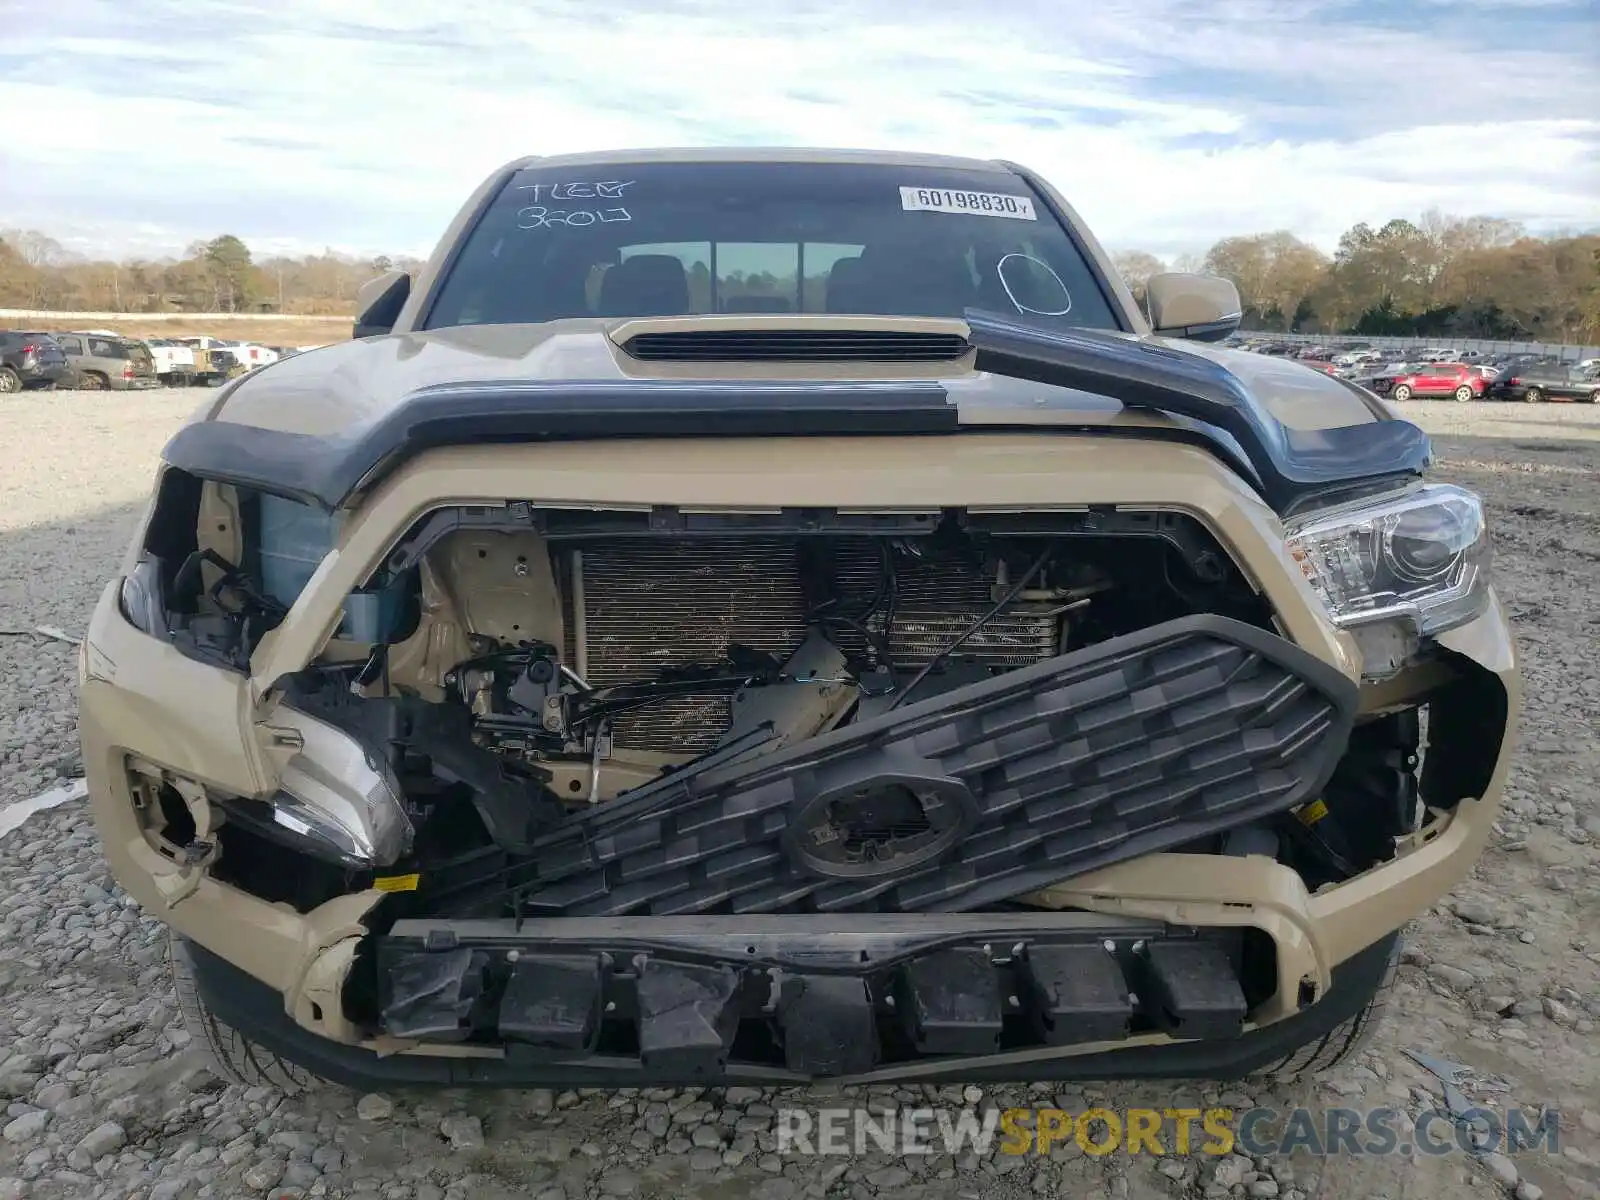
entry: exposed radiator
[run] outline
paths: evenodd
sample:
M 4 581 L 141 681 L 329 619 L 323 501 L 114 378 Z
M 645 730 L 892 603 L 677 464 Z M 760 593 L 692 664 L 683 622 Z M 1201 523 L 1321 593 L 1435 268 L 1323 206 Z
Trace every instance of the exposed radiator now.
M 786 656 L 798 648 L 806 633 L 800 545 L 796 539 L 641 538 L 596 542 L 583 548 L 584 603 L 589 683 L 599 686 L 653 679 L 663 667 L 721 663 L 733 644 Z M 899 601 L 888 647 L 897 668 L 922 667 L 992 605 L 991 580 L 978 563 L 953 557 L 930 562 L 898 551 L 894 558 Z M 612 733 L 618 747 L 665 752 L 705 750 L 713 745 L 731 722 L 731 701 L 725 694 L 667 700 L 617 717 Z M 1022 607 L 997 617 L 960 649 L 960 657 L 1006 666 L 1024 665 L 1056 653 L 1057 621 L 1051 614 Z M 879 586 L 880 550 L 872 538 L 829 539 L 833 584 L 845 613 L 863 609 Z M 848 653 L 862 649 L 860 634 L 830 626 L 827 635 Z M 879 633 L 880 617 L 868 622 Z

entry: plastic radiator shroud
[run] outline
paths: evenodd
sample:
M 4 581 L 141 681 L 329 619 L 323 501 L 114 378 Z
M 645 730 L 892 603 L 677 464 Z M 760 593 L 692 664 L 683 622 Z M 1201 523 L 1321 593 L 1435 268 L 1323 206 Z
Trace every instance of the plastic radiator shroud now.
M 971 910 L 992 905 L 1116 861 L 1165 850 L 1316 798 L 1346 746 L 1357 703 L 1357 685 L 1334 668 L 1267 630 L 1203 614 L 1176 620 L 1010 672 L 837 730 L 778 752 L 678 779 L 668 776 L 576 818 L 535 842 L 518 907 L 526 915 L 584 915 Z M 898 796 L 888 825 L 874 806 L 888 793 Z

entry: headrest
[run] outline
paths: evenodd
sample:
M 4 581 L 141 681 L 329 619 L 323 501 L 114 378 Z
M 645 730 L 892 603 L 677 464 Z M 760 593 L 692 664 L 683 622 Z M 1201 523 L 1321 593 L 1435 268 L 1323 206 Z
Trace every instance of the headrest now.
M 600 296 L 600 314 L 607 316 L 661 316 L 688 315 L 690 308 L 687 274 L 680 260 L 672 255 L 644 254 L 629 257 L 607 269 L 601 281 Z

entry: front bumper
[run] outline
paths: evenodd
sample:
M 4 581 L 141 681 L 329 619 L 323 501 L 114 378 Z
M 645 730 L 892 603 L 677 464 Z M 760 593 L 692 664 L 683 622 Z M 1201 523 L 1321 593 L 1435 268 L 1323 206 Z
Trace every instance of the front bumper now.
M 282 996 L 215 953 L 193 945 L 190 950 L 199 991 L 213 1014 L 267 1049 L 335 1083 L 364 1091 L 400 1087 L 621 1087 L 660 1084 L 805 1084 L 821 1076 L 836 1084 L 951 1083 L 1152 1078 L 1232 1079 L 1272 1068 L 1309 1043 L 1326 1038 L 1364 1012 L 1393 964 L 1399 936 L 1388 932 L 1334 968 L 1328 989 L 1318 1002 L 1272 1024 L 1229 1025 L 1226 1004 L 1213 1004 L 1208 1013 L 1213 1024 L 1182 1038 L 1156 1032 L 1019 1049 L 1006 1047 L 1006 1025 L 1026 1029 L 1027 1016 L 1007 1016 L 998 1029 L 966 1011 L 955 1021 L 928 1020 L 950 1011 L 921 1009 L 923 1020 L 888 1019 L 863 1025 L 860 1007 L 838 999 L 845 989 L 791 988 L 786 1019 L 809 1032 L 803 1048 L 810 1071 L 752 1067 L 727 1058 L 725 1030 L 717 1025 L 719 989 L 691 976 L 669 998 L 683 1001 L 675 1008 L 652 1007 L 654 1054 L 585 1055 L 526 1045 L 504 1050 L 426 1044 L 408 1048 L 391 1038 L 359 1045 L 340 1044 L 296 1022 L 284 1009 Z M 873 1028 L 901 1038 L 921 1034 L 942 1049 L 963 1050 L 997 1044 L 993 1052 L 940 1054 L 906 1063 L 872 1066 Z M 1104 1029 L 1116 1015 L 1058 1002 L 1059 1029 Z M 1074 935 L 1082 952 L 1106 954 L 1089 943 L 1090 929 L 1081 925 Z M 1133 928 L 1110 923 L 1125 948 Z M 900 1004 L 915 1000 L 917 990 L 907 989 Z M 805 1000 L 825 992 L 809 1009 Z
M 59 364 L 37 364 L 33 366 L 22 366 L 15 369 L 24 386 L 31 386 L 41 384 L 61 384 L 71 376 L 70 366 L 64 362 Z
M 1268 858 L 1159 851 L 1105 866 L 1030 895 L 1027 910 L 805 916 L 563 916 L 522 923 L 410 922 L 374 937 L 365 923 L 384 893 L 352 893 L 301 915 L 184 868 L 155 852 L 134 822 L 125 746 L 107 739 L 113 723 L 151 760 L 174 763 L 197 751 L 190 737 L 236 738 L 237 679 L 179 657 L 166 682 L 209 700 L 210 730 L 175 731 L 162 709 L 130 710 L 126 693 L 107 680 L 106 641 L 118 642 L 115 674 L 142 680 L 167 648 L 150 637 L 91 638 L 84 651 L 83 736 L 95 813 L 115 875 L 140 902 L 198 945 L 202 993 L 219 1015 L 330 1077 L 362 1085 L 422 1082 L 795 1080 L 819 1073 L 847 1078 L 1034 1078 L 1248 1072 L 1279 1053 L 1296 1031 L 1331 1029 L 1347 1017 L 1400 927 L 1451 889 L 1476 861 L 1495 817 L 1506 768 L 1505 737 L 1518 695 L 1506 626 L 1498 607 L 1440 640 L 1471 691 L 1460 699 L 1480 720 L 1470 744 L 1456 732 L 1462 713 L 1436 718 L 1432 754 L 1477 763 L 1455 777 L 1478 784 L 1470 794 L 1430 796 L 1439 808 L 1392 860 L 1342 884 L 1309 892 L 1298 873 Z M 1117 969 L 1098 992 L 1075 996 L 1071 1036 L 1052 1036 L 1039 989 L 1011 960 L 1080 954 Z M 816 994 L 821 971 L 821 1008 L 791 1010 L 806 1029 L 875 1031 L 873 1036 L 833 1037 L 793 1063 L 746 1058 L 750 1034 L 775 1020 L 786 979 Z M 570 982 L 564 1018 L 505 1012 L 505 987 L 480 985 L 520 960 Z M 940 1037 L 918 1048 L 916 1028 L 898 1013 L 939 1009 L 917 1000 L 908 969 L 932 979 L 968 977 Z M 1208 948 L 1188 976 L 1199 989 L 1188 998 L 1153 979 L 1145 950 L 1165 944 Z M 358 1027 L 347 1014 L 349 987 L 357 976 L 373 983 L 381 1020 Z M 1404 702 L 1407 679 L 1362 697 L 1368 708 Z M 638 980 L 653 971 L 669 1002 L 639 1002 Z M 1246 983 L 1245 958 L 1255 955 L 1257 981 L 1265 944 L 1270 987 Z M 604 1047 L 584 1014 L 613 1023 Z M 232 792 L 245 783 L 238 777 L 207 781 Z M 647 1031 L 647 1011 L 671 1018 Z M 975 995 L 989 1007 L 969 1020 Z

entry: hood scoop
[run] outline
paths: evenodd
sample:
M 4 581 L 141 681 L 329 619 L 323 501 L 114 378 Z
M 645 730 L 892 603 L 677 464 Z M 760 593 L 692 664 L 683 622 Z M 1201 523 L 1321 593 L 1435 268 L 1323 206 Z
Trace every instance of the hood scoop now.
M 636 360 L 654 362 L 720 363 L 751 362 L 816 363 L 929 363 L 958 361 L 973 349 L 967 339 L 956 333 L 925 331 L 846 329 L 766 329 L 695 329 L 636 333 L 621 343 L 623 350 Z

